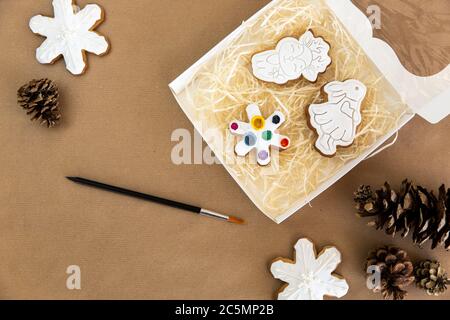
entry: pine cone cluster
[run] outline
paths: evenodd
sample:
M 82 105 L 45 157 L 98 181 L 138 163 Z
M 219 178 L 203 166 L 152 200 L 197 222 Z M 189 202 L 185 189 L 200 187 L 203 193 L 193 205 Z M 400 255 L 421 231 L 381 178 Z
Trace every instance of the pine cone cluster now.
M 407 294 L 406 288 L 413 283 L 415 279 L 414 274 L 414 267 L 405 250 L 394 247 L 386 246 L 373 251 L 370 253 L 366 263 L 366 270 L 372 266 L 377 266 L 380 277 L 380 283 L 372 290 L 377 293 L 381 292 L 385 300 L 386 299 L 403 300 Z
M 387 181 L 382 188 L 373 192 L 370 186 L 362 186 L 354 193 L 354 200 L 356 203 L 356 208 L 360 217 L 374 217 L 375 219 L 368 224 L 379 229 L 385 229 L 386 233 L 393 236 L 401 232 L 401 237 L 405 237 L 412 232 L 412 238 L 415 244 L 422 246 L 425 242 L 431 241 L 432 250 L 443 244 L 446 250 L 450 250 L 450 215 L 447 210 L 450 206 L 450 189 L 447 190 L 443 184 L 440 188 L 438 196 L 422 187 L 405 180 L 403 182 L 399 193 L 393 190 Z
M 421 262 L 417 265 L 415 269 L 416 285 L 420 288 L 424 290 L 430 295 L 438 296 L 444 293 L 447 289 L 447 285 L 450 284 L 447 274 L 441 266 L 439 262 L 435 261 L 426 260 Z
M 26 110 L 27 114 L 31 116 L 32 121 L 37 120 L 43 125 L 45 125 L 49 128 L 53 127 L 59 123 L 61 116 L 59 104 L 59 93 L 58 88 L 52 80 L 46 79 L 39 80 L 33 80 L 21 87 L 18 91 L 18 102 L 21 107 Z

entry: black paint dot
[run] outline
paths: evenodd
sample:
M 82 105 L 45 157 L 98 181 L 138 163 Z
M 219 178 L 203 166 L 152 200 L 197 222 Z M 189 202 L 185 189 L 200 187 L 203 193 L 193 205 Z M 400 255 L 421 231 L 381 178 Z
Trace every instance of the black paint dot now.
M 281 120 L 279 116 L 278 115 L 274 115 L 276 116 L 273 116 L 272 121 L 273 124 L 279 124 Z

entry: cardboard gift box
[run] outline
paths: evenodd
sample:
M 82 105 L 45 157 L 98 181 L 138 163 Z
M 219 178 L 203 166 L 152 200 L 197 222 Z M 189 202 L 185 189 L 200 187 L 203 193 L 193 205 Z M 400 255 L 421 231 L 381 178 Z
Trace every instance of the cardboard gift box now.
M 449 114 L 450 108 L 446 103 L 450 98 L 450 66 L 432 77 L 419 77 L 412 74 L 403 67 L 392 48 L 381 40 L 374 38 L 370 21 L 350 0 L 274 0 L 244 23 L 170 84 L 170 88 L 183 110 L 219 160 L 260 210 L 275 222 L 280 223 L 310 202 L 383 145 L 417 114 L 432 123 L 437 123 Z M 306 110 L 310 104 L 325 101 L 323 86 L 334 80 L 343 81 L 356 78 L 367 86 L 367 95 L 361 109 L 363 121 L 359 127 L 354 144 L 348 148 L 340 148 L 335 157 L 329 158 L 322 155 L 314 149 L 315 132 L 310 129 Z M 283 37 L 299 37 L 308 31 L 324 39 L 330 46 L 331 66 L 314 82 L 301 79 L 283 84 L 266 83 L 255 78 L 252 73 L 251 59 L 255 54 L 274 48 Z M 268 166 L 262 167 L 252 160 L 252 154 L 246 158 L 238 158 L 234 151 L 235 139 L 230 135 L 229 126 L 233 119 L 247 121 L 246 111 L 247 105 L 258 105 L 265 117 L 280 109 L 286 116 L 287 120 L 279 129 L 280 133 L 289 137 L 292 143 L 288 150 L 274 153 L 274 161 Z

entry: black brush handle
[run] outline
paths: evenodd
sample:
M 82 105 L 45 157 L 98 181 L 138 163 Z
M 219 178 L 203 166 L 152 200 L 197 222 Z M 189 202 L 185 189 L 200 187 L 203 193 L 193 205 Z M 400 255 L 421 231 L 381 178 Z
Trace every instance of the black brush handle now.
M 76 183 L 111 192 L 132 197 L 156 203 L 168 206 L 179 209 L 188 211 L 199 214 L 201 212 L 202 208 L 195 206 L 193 206 L 179 202 L 166 199 L 159 197 L 138 192 L 114 186 L 98 182 L 83 178 L 77 177 L 68 177 L 66 178 Z

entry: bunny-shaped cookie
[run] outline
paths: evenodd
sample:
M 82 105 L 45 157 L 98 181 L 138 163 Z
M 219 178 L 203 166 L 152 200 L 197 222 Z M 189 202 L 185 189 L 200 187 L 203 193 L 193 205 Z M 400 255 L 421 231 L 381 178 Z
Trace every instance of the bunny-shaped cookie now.
M 348 147 L 354 142 L 357 128 L 362 121 L 360 109 L 367 92 L 366 86 L 358 80 L 348 80 L 344 82 L 335 81 L 326 85 L 324 89 L 328 96 L 328 102 L 323 104 L 313 104 L 309 107 L 310 123 L 316 130 L 319 136 L 316 142 L 315 146 L 323 155 L 330 156 L 334 156 L 337 151 L 337 146 Z

